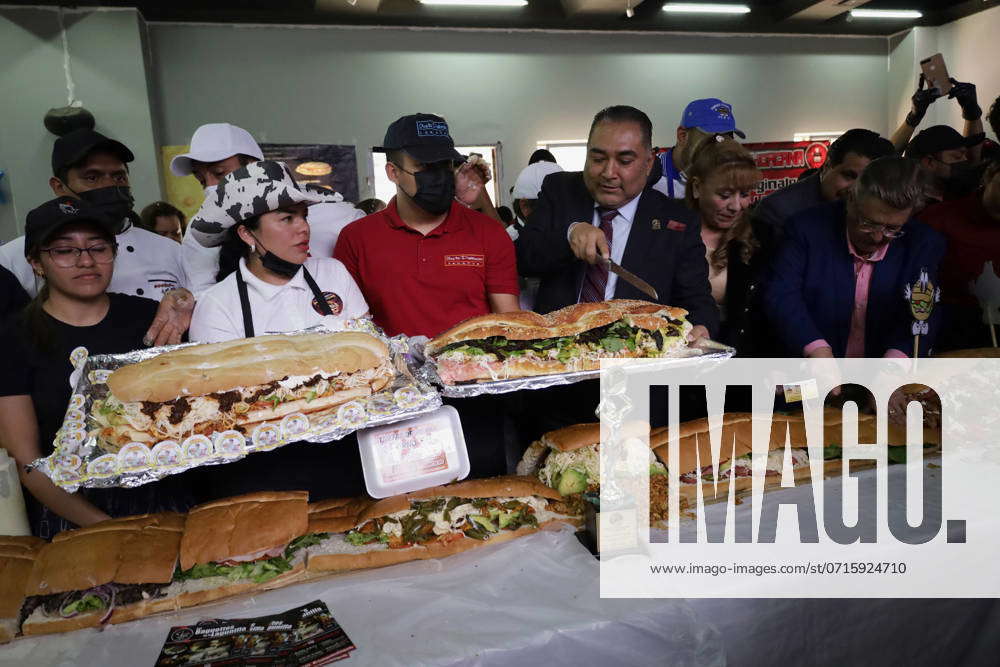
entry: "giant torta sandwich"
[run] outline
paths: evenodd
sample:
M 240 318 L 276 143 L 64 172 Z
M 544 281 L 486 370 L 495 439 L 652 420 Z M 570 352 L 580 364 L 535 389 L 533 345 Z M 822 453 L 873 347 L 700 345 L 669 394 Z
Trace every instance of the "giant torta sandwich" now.
M 176 608 L 177 602 L 168 592 L 176 565 L 184 518 L 178 514 L 162 513 L 106 521 L 82 529 L 62 532 L 38 551 L 26 588 L 27 597 L 22 613 L 23 619 L 22 630 L 25 635 L 52 633 L 97 626 L 107 622 L 121 622 Z
M 680 500 L 694 501 L 700 487 L 706 502 L 725 501 L 728 497 L 730 482 L 738 494 L 751 491 L 753 474 L 752 433 L 754 419 L 766 419 L 771 425 L 767 459 L 764 465 L 764 490 L 781 486 L 786 446 L 790 449 L 791 469 L 795 481 L 811 479 L 811 470 L 805 421 L 802 414 L 774 414 L 773 418 L 745 413 L 728 413 L 724 415 L 721 437 L 720 464 L 717 469 L 713 465 L 709 420 L 705 418 L 685 422 L 679 425 L 678 457 L 679 493 Z M 823 416 L 823 477 L 842 475 L 844 470 L 843 449 L 843 420 L 841 411 L 827 408 Z M 876 421 L 873 415 L 858 413 L 858 444 L 873 444 L 870 459 L 855 459 L 850 462 L 851 471 L 873 467 L 878 451 L 873 447 L 876 440 Z M 906 462 L 905 432 L 890 425 L 886 459 L 891 463 Z M 650 433 L 650 444 L 656 455 L 665 466 L 669 466 L 669 428 L 661 426 Z M 937 442 L 924 438 L 924 455 L 940 452 Z
M 9 536 L 0 536 L 0 644 L 10 642 L 18 632 L 19 616 L 26 594 L 28 582 L 38 550 L 45 544 L 43 539 L 31 537 Z
M 534 475 L 543 483 L 559 491 L 564 499 L 556 503 L 555 508 L 570 514 L 583 514 L 586 502 L 598 503 L 600 488 L 600 461 L 601 427 L 599 422 L 572 425 L 544 434 L 525 451 L 517 467 L 517 473 L 521 475 Z M 667 470 L 650 450 L 649 459 L 650 521 L 654 523 L 667 519 Z M 648 424 L 633 424 L 628 425 L 623 432 L 624 437 L 648 435 L 649 430 Z
M 469 480 L 387 498 L 369 504 L 356 516 L 331 517 L 323 522 L 310 518 L 311 530 L 339 531 L 311 533 L 307 567 L 312 573 L 378 567 L 414 560 L 440 558 L 488 544 L 506 541 L 537 531 L 550 524 L 562 521 L 578 525 L 581 518 L 556 511 L 554 505 L 562 496 L 533 477 L 506 476 L 497 478 Z
M 586 370 L 599 369 L 601 358 L 651 358 L 675 356 L 687 351 L 686 337 L 692 326 L 685 320 L 686 310 L 638 300 L 611 300 L 606 302 L 576 304 L 544 315 L 528 311 L 519 311 L 478 316 L 463 321 L 428 342 L 424 350 L 436 363 L 439 377 L 447 384 L 474 381 L 487 381 Z
M 92 413 L 101 424 L 100 436 L 110 450 L 132 441 L 151 443 L 161 439 L 180 440 L 194 434 L 206 434 L 234 429 L 248 436 L 256 425 L 297 413 L 305 415 L 377 392 L 387 385 L 394 374 L 386 344 L 376 338 L 360 331 L 292 336 L 275 335 L 181 348 L 117 370 L 108 377 L 109 395 L 95 404 Z
M 259 588 L 272 588 L 294 581 L 305 570 L 304 543 L 299 539 L 307 532 L 309 511 L 307 491 L 274 491 L 252 493 L 202 504 L 192 509 L 187 516 L 180 551 L 179 569 L 174 578 L 174 585 L 178 593 L 183 593 L 182 606 L 197 604 Z

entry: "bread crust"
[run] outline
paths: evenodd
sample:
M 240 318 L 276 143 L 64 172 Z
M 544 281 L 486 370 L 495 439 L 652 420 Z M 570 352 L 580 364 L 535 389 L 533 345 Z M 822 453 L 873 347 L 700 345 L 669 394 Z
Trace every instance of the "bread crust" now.
M 492 478 L 468 480 L 390 497 L 374 502 L 358 515 L 356 525 L 360 526 L 372 519 L 409 509 L 411 501 L 443 497 L 476 498 L 537 496 L 558 501 L 562 497 L 559 492 L 541 483 L 536 477 L 510 475 Z
M 505 542 L 536 532 L 556 523 L 569 523 L 578 526 L 580 522 L 571 517 L 550 519 L 536 527 L 524 526 L 512 531 L 505 531 L 492 535 L 489 540 L 477 540 L 463 535 L 458 539 L 447 542 L 435 542 L 426 546 L 420 545 L 399 549 L 390 549 L 371 551 L 360 554 L 329 554 L 311 555 L 307 562 L 307 571 L 312 572 L 332 572 L 382 567 L 410 561 L 442 558 L 483 546 Z
M 13 549 L 34 552 L 41 548 L 46 542 L 44 539 L 33 536 L 0 536 L 0 547 L 9 547 Z
M 679 424 L 679 470 L 681 475 L 693 471 L 697 466 L 695 452 L 699 454 L 703 466 L 711 463 L 711 444 L 708 418 L 703 418 Z M 756 416 L 751 413 L 733 413 L 724 414 L 722 440 L 722 461 L 729 460 L 730 445 L 735 437 L 735 456 L 741 456 L 752 452 L 752 432 L 754 419 L 770 419 L 765 415 Z M 771 419 L 769 450 L 780 449 L 785 446 L 786 435 L 792 447 L 804 448 L 807 444 L 805 421 L 803 414 L 780 415 L 775 413 Z M 824 441 L 829 442 L 842 442 L 842 411 L 828 408 L 824 410 Z M 650 432 L 650 444 L 659 460 L 668 466 L 669 427 L 657 427 Z M 875 421 L 872 415 L 858 414 L 858 442 L 875 442 Z
M 600 423 L 595 421 L 594 423 L 576 424 L 543 434 L 540 441 L 549 448 L 564 452 L 573 451 L 591 445 L 599 443 L 601 438 Z
M 78 615 L 70 618 L 46 618 L 42 620 L 36 620 L 26 619 L 21 629 L 23 635 L 28 636 L 66 632 L 87 628 L 97 627 L 107 610 L 103 610 Z
M 320 372 L 334 372 L 351 373 L 380 366 L 388 357 L 388 347 L 380 340 L 363 332 L 339 332 L 294 336 L 284 335 L 264 336 L 189 347 L 167 352 L 142 362 L 125 366 L 112 373 L 107 382 L 113 394 L 123 402 L 143 401 L 164 402 L 183 396 L 198 396 L 240 387 L 261 385 L 290 376 L 310 376 Z
M 221 561 L 287 545 L 292 540 L 304 534 L 308 528 L 308 493 L 304 491 L 260 492 L 212 502 L 193 508 L 188 515 L 180 546 L 180 564 L 183 571 L 198 564 Z
M 0 618 L 16 618 L 26 596 L 27 585 L 34 563 L 34 556 L 29 552 L 20 554 L 0 555 Z
M 576 335 L 592 329 L 607 325 L 626 317 L 645 329 L 661 328 L 665 323 L 662 318 L 667 317 L 674 320 L 682 320 L 688 313 L 683 309 L 643 301 L 618 299 L 603 302 L 574 304 L 545 315 L 529 311 L 518 311 L 477 316 L 463 321 L 429 341 L 425 347 L 426 354 L 433 356 L 448 344 L 497 336 L 502 336 L 510 340 L 529 340 Z

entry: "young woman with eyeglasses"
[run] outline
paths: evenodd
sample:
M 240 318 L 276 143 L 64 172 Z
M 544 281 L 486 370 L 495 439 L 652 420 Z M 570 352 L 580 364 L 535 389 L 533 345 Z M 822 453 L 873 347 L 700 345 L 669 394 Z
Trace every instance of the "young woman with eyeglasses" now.
M 140 297 L 106 292 L 113 274 L 116 248 L 113 224 L 80 200 L 62 196 L 31 211 L 26 218 L 25 253 L 35 273 L 46 281 L 36 297 L 22 312 L 3 325 L 0 342 L 0 443 L 19 464 L 33 534 L 47 538 L 62 530 L 90 524 L 113 516 L 186 508 L 185 495 L 174 480 L 132 489 L 88 489 L 74 494 L 66 493 L 40 471 L 27 472 L 23 466 L 53 452 L 53 441 L 65 415 L 77 374 L 89 355 L 121 353 L 144 347 L 143 337 L 155 315 L 158 302 Z

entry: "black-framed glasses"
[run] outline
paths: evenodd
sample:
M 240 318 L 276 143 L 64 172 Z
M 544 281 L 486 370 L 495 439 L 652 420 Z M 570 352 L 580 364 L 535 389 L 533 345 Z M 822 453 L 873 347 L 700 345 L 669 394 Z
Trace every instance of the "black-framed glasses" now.
M 881 233 L 885 238 L 894 239 L 904 236 L 906 232 L 901 228 L 892 227 L 882 224 L 876 223 L 858 213 L 857 215 L 859 228 L 870 233 Z
M 47 252 L 55 264 L 62 268 L 70 268 L 77 265 L 82 254 L 86 252 L 96 264 L 108 264 L 114 261 L 116 250 L 116 244 L 101 243 L 84 248 L 66 246 L 62 246 L 44 249 L 40 252 Z

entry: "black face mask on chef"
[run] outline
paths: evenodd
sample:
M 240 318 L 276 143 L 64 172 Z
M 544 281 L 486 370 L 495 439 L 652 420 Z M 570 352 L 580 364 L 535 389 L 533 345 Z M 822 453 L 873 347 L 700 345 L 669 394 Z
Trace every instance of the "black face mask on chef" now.
M 410 197 L 416 205 L 425 211 L 434 215 L 439 215 L 448 211 L 455 196 L 455 178 L 449 162 L 426 166 L 424 170 L 417 172 L 410 172 L 399 165 L 395 165 L 398 169 L 414 176 L 417 187 L 416 193 Z
M 283 259 L 266 249 L 256 236 L 251 231 L 251 235 L 257 242 L 257 246 L 263 251 L 260 255 L 262 266 L 266 269 L 276 274 L 290 278 L 294 276 L 302 266 L 302 264 L 297 264 Z
M 111 186 L 89 190 L 77 193 L 65 186 L 74 194 L 98 210 L 107 217 L 120 225 L 115 231 L 120 234 L 125 228 L 125 220 L 134 223 L 136 217 L 133 211 L 134 199 L 129 186 Z

